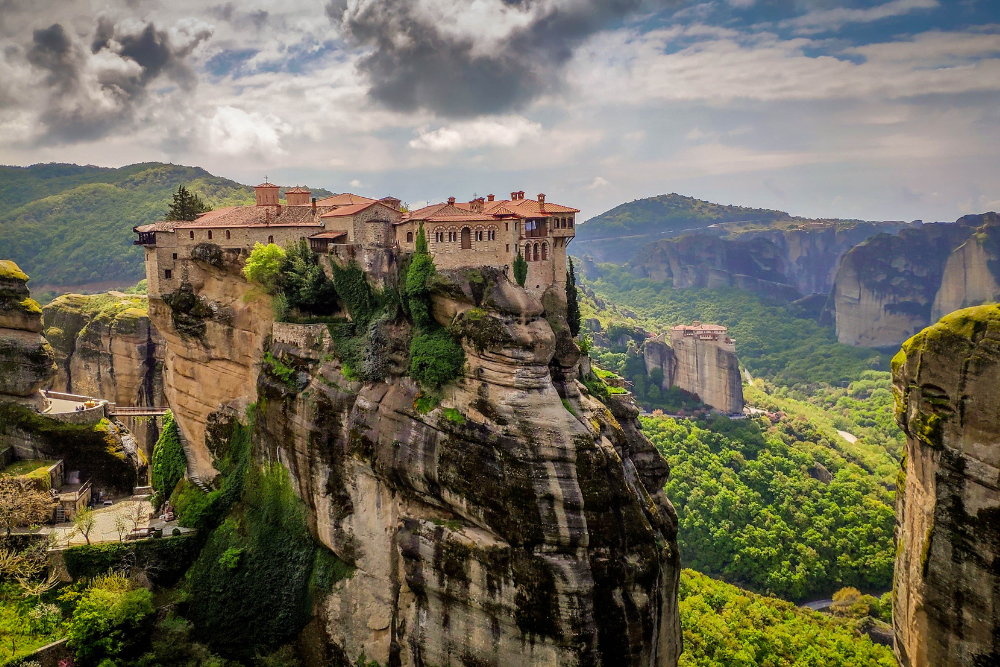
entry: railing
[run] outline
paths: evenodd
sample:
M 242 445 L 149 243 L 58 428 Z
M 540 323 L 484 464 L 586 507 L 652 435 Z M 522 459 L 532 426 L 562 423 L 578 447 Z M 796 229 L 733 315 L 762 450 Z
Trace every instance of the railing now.
M 109 416 L 123 417 L 124 416 L 161 416 L 165 415 L 169 408 L 168 407 L 138 406 L 115 406 L 108 409 Z
M 134 241 L 134 245 L 155 245 L 155 232 L 137 232 L 138 236 L 139 237 L 137 241 Z

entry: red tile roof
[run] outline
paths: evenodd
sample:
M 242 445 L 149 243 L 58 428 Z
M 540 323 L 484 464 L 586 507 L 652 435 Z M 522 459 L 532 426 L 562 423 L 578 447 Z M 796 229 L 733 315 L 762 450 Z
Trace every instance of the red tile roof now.
M 442 203 L 424 207 L 409 214 L 408 221 L 449 222 L 495 222 L 496 218 L 491 214 L 473 212 L 457 205 L 446 203 Z
M 346 231 L 330 230 L 317 233 L 310 236 L 309 238 L 324 239 L 329 239 L 333 240 L 347 235 Z
M 311 192 L 310 190 L 297 186 L 295 188 L 287 189 L 286 194 L 290 193 L 297 194 L 310 194 Z
M 372 199 L 370 202 L 351 205 L 338 206 L 323 214 L 321 217 L 325 218 L 350 216 L 367 209 L 375 204 L 380 202 Z
M 266 226 L 278 227 L 283 226 L 320 226 L 320 215 L 331 209 L 326 208 L 314 210 L 310 207 L 300 206 L 241 206 L 237 207 L 228 207 L 211 211 L 201 215 L 195 221 L 174 223 L 174 229 L 227 228 Z
M 279 186 L 270 183 L 266 181 L 265 182 L 254 187 L 259 188 L 267 187 L 274 188 L 278 188 Z
M 379 200 L 348 193 L 344 193 L 331 196 L 317 201 L 317 206 L 344 206 L 355 205 L 365 203 L 373 203 Z

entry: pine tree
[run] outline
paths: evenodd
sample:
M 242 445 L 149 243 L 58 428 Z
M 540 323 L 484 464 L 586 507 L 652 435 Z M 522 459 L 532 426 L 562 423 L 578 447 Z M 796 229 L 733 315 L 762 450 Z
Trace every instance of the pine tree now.
M 567 272 L 566 288 L 567 306 L 567 318 L 570 331 L 572 336 L 575 337 L 579 334 L 581 326 L 581 315 L 578 300 L 578 295 L 575 280 L 575 273 L 572 258 L 569 258 L 569 268 Z
M 197 194 L 189 192 L 184 185 L 179 185 L 177 191 L 173 196 L 166 219 L 173 221 L 192 221 L 196 219 L 199 214 L 212 210 L 211 207 L 204 203 Z
M 423 222 L 421 222 L 417 234 L 415 244 L 415 252 L 421 254 L 428 254 L 428 245 L 424 229 Z
M 520 252 L 520 248 L 518 248 L 518 253 L 513 263 L 513 271 L 515 279 L 518 285 L 522 287 L 524 286 L 527 277 L 528 267 L 527 262 Z

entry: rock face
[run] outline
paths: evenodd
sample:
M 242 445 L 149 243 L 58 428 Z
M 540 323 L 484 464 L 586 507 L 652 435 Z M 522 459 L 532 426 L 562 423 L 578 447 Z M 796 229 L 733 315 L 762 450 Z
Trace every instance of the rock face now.
M 0 399 L 42 407 L 43 400 L 38 390 L 49 381 L 56 371 L 53 350 L 42 335 L 42 312 L 38 303 L 31 299 L 27 285 L 28 278 L 12 260 L 0 260 Z
M 663 374 L 662 390 L 675 386 L 697 395 L 706 404 L 726 414 L 741 413 L 744 407 L 741 376 L 735 351 L 713 341 L 703 341 L 692 338 L 681 338 L 668 343 L 666 334 L 647 340 L 642 346 L 647 375 L 659 368 Z
M 199 255 L 180 259 L 176 270 L 181 278 L 180 288 L 170 294 L 149 294 L 149 319 L 165 342 L 163 373 L 163 392 L 179 426 L 188 460 L 188 472 L 193 478 L 211 480 L 215 475 L 211 453 L 205 443 L 206 428 L 211 416 L 222 408 L 229 406 L 239 407 L 256 400 L 256 387 L 259 363 L 264 353 L 264 340 L 270 335 L 273 316 L 269 297 L 259 289 L 251 289 L 240 273 L 244 252 L 237 250 L 223 250 L 217 246 L 209 246 L 215 252 L 201 252 L 202 246 L 196 246 Z
M 955 223 L 937 223 L 902 231 L 896 236 L 880 234 L 857 246 L 845 255 L 837 275 L 831 297 L 839 342 L 848 344 L 875 347 L 894 347 L 955 308 L 992 300 L 997 294 L 995 287 L 1000 268 L 990 268 L 997 255 L 997 226 L 1000 222 L 995 213 L 963 217 Z
M 657 280 L 672 279 L 674 289 L 683 289 L 697 287 L 715 289 L 726 287 L 738 287 L 779 301 L 791 301 L 802 297 L 795 287 L 785 282 L 789 268 L 778 248 L 767 239 L 755 239 L 732 241 L 704 234 L 695 234 L 673 239 L 665 239 L 648 245 L 629 265 L 633 274 Z
M 459 335 L 468 360 L 461 379 L 445 387 L 438 406 L 426 413 L 417 410 L 419 388 L 401 373 L 408 368 L 410 326 L 406 321 L 383 323 L 386 348 L 379 358 L 387 380 L 363 385 L 331 353 L 323 325 L 312 335 L 281 324 L 265 348 L 272 326 L 263 307 L 242 299 L 250 287 L 233 270 L 191 264 L 185 280 L 192 288 L 184 312 L 228 313 L 204 317 L 200 336 L 181 333 L 190 323 L 177 315 L 176 295 L 150 302 L 151 315 L 167 342 L 166 392 L 181 426 L 211 466 L 214 426 L 234 413 L 218 406 L 257 399 L 259 447 L 288 466 L 295 489 L 307 504 L 316 537 L 356 570 L 330 590 L 313 625 L 311 655 L 352 663 L 362 654 L 385 665 L 676 665 L 680 649 L 676 516 L 662 489 L 670 470 L 638 428 L 636 406 L 624 401 L 605 405 L 587 395 L 577 379 L 579 351 L 567 333 L 564 297 L 555 289 L 539 301 L 491 270 L 439 273 L 433 289 L 433 317 Z M 355 258 L 376 285 L 390 285 L 397 265 L 391 251 L 373 259 L 360 250 Z M 200 384 L 212 370 L 227 372 L 226 382 L 205 394 Z
M 58 372 L 50 388 L 56 391 L 98 397 L 123 406 L 160 406 L 165 404 L 162 378 L 165 344 L 147 315 L 147 299 L 143 297 L 116 297 L 109 294 L 93 295 L 66 294 L 44 306 L 44 332 L 55 352 Z M 158 436 L 155 420 L 138 421 L 127 417 L 128 425 L 148 456 Z
M 832 286 L 841 257 L 855 245 L 880 232 L 894 233 L 905 225 L 901 223 L 859 223 L 851 225 L 814 223 L 809 228 L 799 229 L 749 231 L 725 238 L 702 233 L 676 238 L 663 239 L 646 245 L 629 265 L 633 274 L 658 280 L 672 278 L 674 288 L 703 287 L 738 287 L 768 298 L 785 302 L 797 300 L 803 296 L 816 293 L 828 294 Z
M 954 312 L 906 342 L 893 361 L 893 385 L 898 423 L 907 435 L 906 457 L 897 493 L 896 559 L 893 608 L 897 656 L 902 667 L 953 665 L 975 667 L 1000 664 L 1000 538 L 1000 383 L 1000 306 L 979 306 Z

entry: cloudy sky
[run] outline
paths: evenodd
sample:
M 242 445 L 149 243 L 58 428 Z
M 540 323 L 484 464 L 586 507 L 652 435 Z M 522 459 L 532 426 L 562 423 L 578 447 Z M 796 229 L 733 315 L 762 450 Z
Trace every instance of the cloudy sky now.
M 418 201 L 522 190 L 581 208 L 586 217 L 632 199 L 673 191 L 717 202 L 783 209 L 798 215 L 876 219 L 952 220 L 965 213 L 1000 209 L 1000 3 L 995 0 L 711 0 L 309 0 L 206 2 L 191 0 L 0 0 L 0 163 L 24 165 L 54 161 L 116 166 L 147 160 L 197 165 L 242 182 L 274 181 Z

